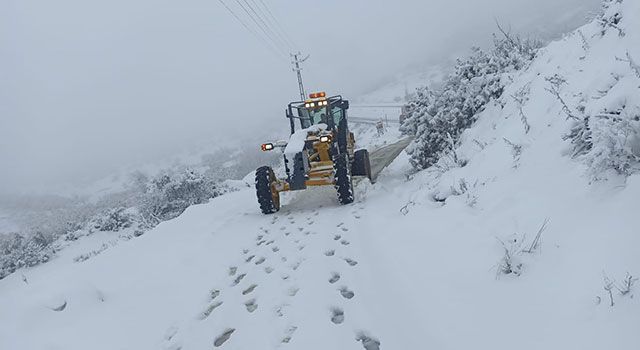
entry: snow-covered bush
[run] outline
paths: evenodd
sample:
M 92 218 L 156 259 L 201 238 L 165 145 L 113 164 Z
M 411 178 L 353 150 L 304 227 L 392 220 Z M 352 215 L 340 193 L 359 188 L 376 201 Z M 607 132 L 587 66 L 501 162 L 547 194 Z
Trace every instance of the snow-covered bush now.
M 570 141 L 572 145 L 571 156 L 587 164 L 590 177 L 595 180 L 606 179 L 610 173 L 627 176 L 640 170 L 640 89 L 640 70 L 631 54 L 627 51 L 621 50 L 623 55 L 615 55 L 615 64 L 612 71 L 605 71 L 602 77 L 596 77 L 601 88 L 597 89 L 595 96 L 582 96 L 579 92 L 580 101 L 574 103 L 575 106 L 569 106 L 567 101 L 577 94 L 568 90 L 570 83 L 563 79 L 558 82 L 557 77 L 547 79 L 551 85 L 549 89 L 563 105 L 563 110 L 572 124 L 564 139 Z M 596 19 L 599 26 L 595 34 L 597 39 L 611 43 L 618 43 L 624 40 L 626 28 L 637 25 L 635 17 L 624 12 L 625 0 L 604 0 L 603 5 L 603 13 Z M 588 56 L 591 45 L 586 43 L 585 52 Z
M 184 169 L 179 171 L 166 171 L 154 177 L 147 182 L 140 199 L 139 209 L 145 222 L 154 226 L 159 222 L 171 219 L 179 215 L 187 208 L 192 205 L 203 203 L 226 192 L 225 188 L 212 181 L 196 171 L 189 169 Z
M 30 267 L 48 261 L 55 252 L 55 250 L 51 245 L 52 241 L 43 234 L 38 232 L 29 237 L 25 237 L 19 234 L 15 233 L 4 235 L 0 235 L 0 280 L 16 270 L 23 267 Z
M 129 211 L 125 208 L 121 207 L 109 209 L 105 212 L 92 220 L 92 224 L 93 228 L 102 231 L 111 231 L 116 232 L 121 230 L 132 226 L 135 219 L 134 215 Z
M 419 88 L 407 107 L 408 115 L 400 129 L 405 134 L 415 136 L 415 140 L 407 150 L 411 157 L 410 160 L 413 166 L 419 169 L 424 169 L 433 165 L 444 155 L 453 150 L 463 131 L 470 127 L 477 120 L 477 114 L 482 111 L 488 102 L 497 99 L 502 95 L 509 73 L 525 68 L 533 60 L 540 45 L 539 41 L 527 40 L 504 32 L 503 38 L 494 36 L 493 50 L 487 52 L 475 47 L 469 57 L 458 60 L 453 73 L 448 77 L 441 89 L 434 91 L 424 88 Z

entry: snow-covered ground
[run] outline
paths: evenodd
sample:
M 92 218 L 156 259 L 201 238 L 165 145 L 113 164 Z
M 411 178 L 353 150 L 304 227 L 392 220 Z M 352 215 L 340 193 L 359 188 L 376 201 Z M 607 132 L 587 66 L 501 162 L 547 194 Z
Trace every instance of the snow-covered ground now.
M 210 203 L 191 207 L 182 215 L 140 236 L 103 251 L 80 263 L 73 258 L 99 249 L 109 238 L 100 234 L 77 241 L 49 263 L 17 272 L 0 281 L 0 349 L 9 349 L 276 349 L 580 349 L 632 349 L 640 343 L 640 304 L 634 296 L 638 286 L 623 294 L 626 275 L 640 276 L 637 204 L 640 193 L 640 175 L 593 182 L 584 164 L 567 156 L 568 141 L 561 139 L 570 126 L 557 99 L 547 91 L 546 77 L 560 72 L 567 78 L 566 95 L 584 94 L 588 102 L 612 69 L 625 74 L 622 81 L 639 83 L 628 63 L 615 58 L 629 55 L 640 60 L 640 30 L 626 23 L 626 36 L 589 37 L 588 53 L 577 33 L 550 45 L 505 91 L 505 100 L 486 109 L 475 126 L 464 133 L 458 155 L 468 160 L 465 167 L 436 167 L 413 175 L 405 153 L 383 172 L 374 186 L 365 181 L 357 184 L 355 204 L 339 206 L 331 187 L 284 195 L 282 211 L 269 217 L 260 214 L 252 187 L 213 199 Z M 627 84 L 606 94 L 608 102 L 621 95 L 637 105 L 639 90 Z M 398 134 L 379 137 L 371 131 L 360 131 L 362 146 L 385 144 Z M 529 101 L 523 107 L 510 98 L 526 85 L 530 88 Z M 639 3 L 626 0 L 626 14 L 640 13 Z M 523 108 L 530 130 L 525 133 L 519 107 Z M 598 24 L 584 26 L 583 33 L 593 32 Z M 511 274 L 502 273 L 508 262 Z

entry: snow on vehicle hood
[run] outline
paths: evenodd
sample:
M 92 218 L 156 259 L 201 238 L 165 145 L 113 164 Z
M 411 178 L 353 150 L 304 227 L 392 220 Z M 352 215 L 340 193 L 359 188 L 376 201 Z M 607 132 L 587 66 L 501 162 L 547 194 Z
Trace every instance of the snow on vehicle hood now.
M 313 125 L 308 128 L 304 129 L 297 130 L 294 134 L 292 134 L 284 152 L 288 159 L 293 159 L 296 153 L 301 152 L 304 148 L 305 142 L 309 133 L 314 133 L 326 130 L 327 129 L 327 125 L 323 123 Z

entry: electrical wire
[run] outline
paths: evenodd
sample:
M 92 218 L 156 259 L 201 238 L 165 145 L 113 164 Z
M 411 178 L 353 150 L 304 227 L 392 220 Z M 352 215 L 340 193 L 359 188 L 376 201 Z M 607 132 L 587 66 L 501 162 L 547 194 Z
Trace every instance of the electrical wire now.
M 282 48 L 282 47 L 267 31 L 254 16 L 251 11 L 240 2 L 240 0 L 236 0 L 236 2 L 249 17 L 253 22 L 273 45 L 280 51 L 280 53 L 286 56 L 286 50 Z M 245 2 L 246 4 L 246 0 L 242 0 Z
M 271 34 L 271 38 L 274 39 L 274 42 L 278 42 L 285 51 L 287 51 L 287 45 L 286 41 L 282 40 L 274 29 L 265 20 L 267 18 L 261 10 L 253 0 L 243 0 L 248 7 L 251 11 L 262 24 L 267 31 Z M 253 3 L 253 6 L 250 4 Z
M 291 51 L 295 51 L 295 47 L 291 43 L 280 30 L 277 25 L 269 14 L 268 9 L 265 9 L 265 3 L 261 1 L 262 6 L 255 0 L 249 0 L 253 5 L 254 9 L 259 13 L 271 30 L 284 45 Z
M 259 41 L 260 41 L 275 55 L 286 60 L 287 59 L 287 55 L 277 49 L 273 47 L 271 43 L 263 38 L 254 30 L 248 25 L 233 11 L 231 7 L 230 7 L 222 0 L 218 0 L 235 19 L 248 31 Z
M 269 7 L 263 0 L 259 0 L 259 1 L 262 5 L 275 24 L 274 28 L 275 27 L 278 29 L 282 36 L 288 43 L 291 48 L 297 48 L 298 46 L 291 38 L 284 29 L 283 27 L 277 19 L 273 14 Z

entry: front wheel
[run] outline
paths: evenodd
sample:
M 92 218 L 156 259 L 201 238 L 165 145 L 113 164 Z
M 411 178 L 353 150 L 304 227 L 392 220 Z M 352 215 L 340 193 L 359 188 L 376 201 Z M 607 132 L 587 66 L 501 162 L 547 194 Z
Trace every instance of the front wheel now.
M 255 185 L 258 202 L 261 210 L 263 214 L 271 214 L 280 210 L 280 198 L 279 193 L 276 188 L 277 179 L 271 167 L 266 166 L 256 169 L 255 180 Z
M 339 154 L 334 159 L 335 186 L 338 195 L 338 199 L 341 204 L 348 204 L 353 202 L 354 200 L 353 186 L 349 166 L 349 162 L 347 154 Z

